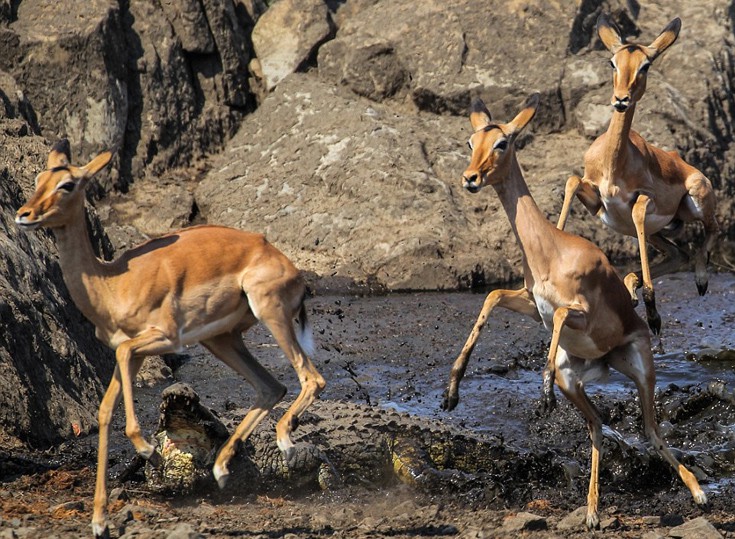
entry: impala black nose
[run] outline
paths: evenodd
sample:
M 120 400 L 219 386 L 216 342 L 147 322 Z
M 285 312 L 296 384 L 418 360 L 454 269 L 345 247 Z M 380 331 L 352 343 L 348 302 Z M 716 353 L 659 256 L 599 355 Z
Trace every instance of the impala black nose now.
M 630 101 L 630 97 L 626 97 L 622 98 L 615 97 L 615 102 L 614 100 L 613 107 L 619 112 L 624 112 L 629 107 Z

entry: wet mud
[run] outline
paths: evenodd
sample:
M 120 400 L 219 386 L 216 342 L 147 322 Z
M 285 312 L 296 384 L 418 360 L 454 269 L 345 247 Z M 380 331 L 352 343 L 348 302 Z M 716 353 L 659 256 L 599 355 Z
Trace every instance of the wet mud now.
M 245 475 L 222 492 L 205 485 L 187 493 L 151 491 L 135 460 L 131 444 L 124 437 L 122 409 L 116 410 L 111 461 L 113 494 L 110 506 L 113 537 L 167 537 L 173 532 L 208 537 L 518 537 L 514 515 L 525 511 L 536 514 L 545 522 L 533 537 L 586 537 L 590 534 L 568 521 L 570 513 L 586 503 L 590 445 L 583 419 L 557 392 L 559 406 L 549 417 L 538 413 L 541 377 L 549 336 L 542 326 L 527 318 L 501 310 L 495 311 L 481 336 L 460 389 L 460 405 L 449 414 L 439 408 L 450 368 L 481 308 L 483 293 L 420 293 L 374 297 L 322 296 L 309 300 L 309 312 L 317 343 L 316 363 L 329 385 L 297 434 L 302 442 L 330 445 L 325 432 L 340 428 L 331 407 L 344 400 L 360 413 L 405 417 L 415 424 L 442 425 L 491 441 L 513 465 L 483 478 L 461 469 L 467 482 L 432 483 L 430 488 L 406 484 L 389 472 L 371 478 L 354 473 L 332 490 L 320 491 L 316 482 L 291 481 L 255 482 Z M 657 301 L 663 320 L 661 339 L 654 338 L 657 372 L 657 410 L 662 433 L 679 458 L 696 473 L 710 501 L 708 508 L 696 508 L 684 486 L 646 444 L 640 431 L 640 413 L 633 384 L 614 372 L 606 385 L 590 386 L 589 392 L 607 424 L 602 461 L 600 506 L 603 528 L 595 537 L 639 537 L 650 531 L 666 536 L 670 528 L 696 517 L 706 517 L 723 536 L 735 536 L 735 411 L 735 330 L 735 274 L 712 274 L 708 295 L 698 297 L 692 273 L 664 277 L 657 284 Z M 89 435 L 43 453 L 5 455 L 0 496 L 2 528 L 24 537 L 72 537 L 89 536 L 97 437 Z M 175 381 L 183 381 L 195 388 L 202 401 L 231 430 L 253 401 L 252 389 L 202 349 L 196 347 L 175 360 L 174 378 L 154 386 L 138 388 L 136 407 L 144 430 L 151 435 L 157 427 L 162 390 Z M 298 394 L 298 379 L 264 328 L 256 328 L 245 336 L 248 349 L 289 388 L 286 405 Z M 378 437 L 361 427 L 368 441 Z

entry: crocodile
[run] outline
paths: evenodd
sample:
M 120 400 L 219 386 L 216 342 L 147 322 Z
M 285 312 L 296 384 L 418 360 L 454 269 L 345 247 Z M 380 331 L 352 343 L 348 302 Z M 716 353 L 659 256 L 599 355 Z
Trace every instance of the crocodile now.
M 556 484 L 564 475 L 562 462 L 556 462 L 551 451 L 523 452 L 508 446 L 500 437 L 474 432 L 434 420 L 416 417 L 390 410 L 343 401 L 317 400 L 300 419 L 298 429 L 299 436 L 294 455 L 288 462 L 276 445 L 274 420 L 266 419 L 239 449 L 232 465 L 233 480 L 227 489 L 285 487 L 291 489 L 331 489 L 343 484 L 382 485 L 398 481 L 426 491 L 465 492 L 479 486 L 485 491 L 503 492 L 509 476 L 522 483 L 527 480 Z M 185 383 L 177 383 L 164 390 L 155 437 L 162 462 L 158 469 L 146 464 L 146 480 L 151 489 L 185 492 L 212 485 L 210 470 L 217 448 L 229 436 L 224 422 L 202 403 L 193 389 Z
M 299 422 L 296 452 L 288 462 L 277 446 L 275 435 L 276 419 L 266 419 L 239 449 L 232 465 L 233 480 L 225 488 L 233 495 L 275 490 L 301 492 L 350 485 L 377 486 L 400 482 L 430 493 L 442 493 L 469 500 L 497 500 L 504 505 L 529 501 L 529 493 L 551 493 L 574 483 L 574 459 L 545 447 L 543 440 L 535 440 L 535 449 L 520 449 L 491 434 L 474 431 L 428 418 L 421 418 L 387 409 L 338 400 L 317 400 Z M 217 488 L 211 476 L 211 468 L 217 448 L 228 436 L 228 425 L 237 425 L 237 410 L 227 412 L 229 418 L 221 418 L 201 403 L 195 391 L 185 383 L 177 383 L 163 390 L 159 422 L 155 437 L 162 463 L 157 469 L 146 463 L 146 482 L 152 490 L 184 493 Z M 637 488 L 666 489 L 673 485 L 671 474 L 661 472 L 667 466 L 648 445 L 606 426 L 604 446 L 608 471 L 615 482 Z M 720 382 L 714 382 L 702 387 L 689 389 L 667 388 L 660 397 L 661 415 L 691 437 L 698 415 L 733 409 L 734 392 Z M 692 465 L 704 481 L 708 476 L 733 473 L 732 466 L 725 466 L 726 457 L 735 451 L 735 442 L 723 440 L 710 459 L 702 452 L 678 455 Z M 636 409 L 633 402 L 621 401 L 612 410 L 612 423 L 623 423 L 635 417 Z M 570 409 L 557 412 L 570 415 L 561 422 L 569 421 L 575 412 Z M 583 485 L 580 481 L 578 495 L 583 496 Z

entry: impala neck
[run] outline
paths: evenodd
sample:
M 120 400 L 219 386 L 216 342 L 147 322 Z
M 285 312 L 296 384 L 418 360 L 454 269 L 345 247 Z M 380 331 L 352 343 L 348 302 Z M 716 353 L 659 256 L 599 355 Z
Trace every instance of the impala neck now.
M 83 206 L 80 206 L 76 214 L 67 225 L 53 229 L 57 242 L 57 246 L 59 253 L 59 261 L 65 283 L 74 302 L 83 314 L 97 327 L 100 317 L 105 284 L 104 279 L 104 273 L 105 263 L 98 259 L 93 249 L 88 230 Z
M 531 271 L 549 257 L 549 242 L 543 239 L 549 237 L 548 229 L 555 229 L 538 207 L 531 195 L 515 155 L 513 155 L 507 177 L 503 182 L 493 185 L 506 212 L 524 259 L 524 267 L 530 267 Z
M 620 176 L 619 172 L 625 169 L 627 158 L 627 150 L 630 139 L 630 134 L 635 108 L 635 104 L 631 104 L 625 112 L 613 112 L 606 136 L 606 145 L 604 153 L 603 164 L 604 169 L 608 174 L 608 181 L 613 182 Z

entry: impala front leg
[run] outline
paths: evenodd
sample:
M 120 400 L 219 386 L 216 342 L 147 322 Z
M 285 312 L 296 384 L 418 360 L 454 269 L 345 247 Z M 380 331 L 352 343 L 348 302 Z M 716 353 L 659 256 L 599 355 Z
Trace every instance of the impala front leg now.
M 132 442 L 138 454 L 147 459 L 154 457 L 155 447 L 146 441 L 142 435 L 134 407 L 133 388 L 133 382 L 145 356 L 166 353 L 173 348 L 171 342 L 162 331 L 152 328 L 133 338 L 120 344 L 116 350 L 117 368 L 119 369 L 121 382 L 126 419 L 126 435 Z
M 542 395 L 541 400 L 542 412 L 547 414 L 552 412 L 556 405 L 556 400 L 553 388 L 554 381 L 556 376 L 556 361 L 561 331 L 565 325 L 573 329 L 580 330 L 584 330 L 587 325 L 587 316 L 585 311 L 579 306 L 572 306 L 568 307 L 560 307 L 554 312 L 552 337 L 546 367 L 543 373 Z
M 111 381 L 100 405 L 98 415 L 99 432 L 96 482 L 93 509 L 92 527 L 95 538 L 110 537 L 106 522 L 107 490 L 107 475 L 110 426 L 113 412 L 121 397 L 121 390 L 120 369 L 116 367 Z
M 571 204 L 575 196 L 581 201 L 590 214 L 597 215 L 602 207 L 602 201 L 599 195 L 599 191 L 595 185 L 587 180 L 575 175 L 571 175 L 568 179 L 565 186 L 565 194 L 561 213 L 556 228 L 563 231 L 571 208 Z
M 645 220 L 648 208 L 651 201 L 650 197 L 641 193 L 637 198 L 632 209 L 632 217 L 636 230 L 640 253 L 641 263 L 641 270 L 643 282 L 643 297 L 646 308 L 646 312 L 648 324 L 654 334 L 659 334 L 661 329 L 661 318 L 656 308 L 655 297 L 647 253 L 646 237 L 645 230 Z
M 460 354 L 453 364 L 447 389 L 445 390 L 441 407 L 447 411 L 453 410 L 459 402 L 458 388 L 460 382 L 463 377 L 470 357 L 480 333 L 486 322 L 491 311 L 498 306 L 523 314 L 531 316 L 536 320 L 540 319 L 532 294 L 528 289 L 524 288 L 519 290 L 494 290 L 487 296 L 477 320 Z

